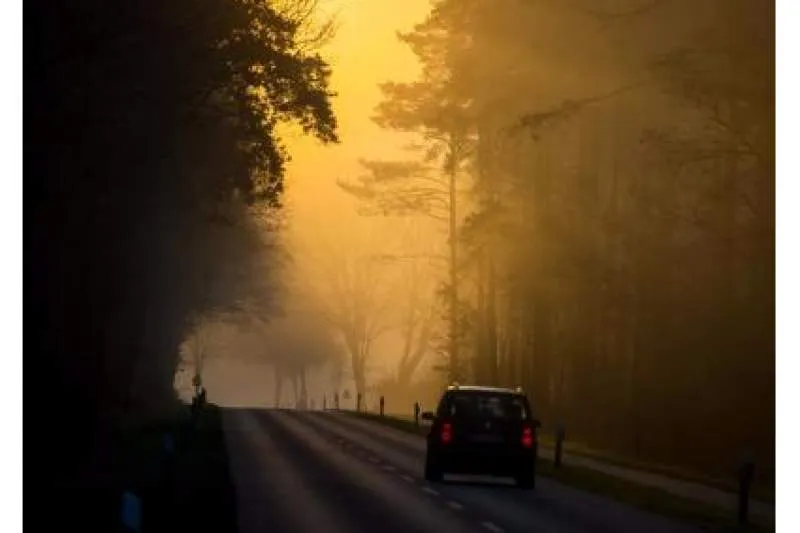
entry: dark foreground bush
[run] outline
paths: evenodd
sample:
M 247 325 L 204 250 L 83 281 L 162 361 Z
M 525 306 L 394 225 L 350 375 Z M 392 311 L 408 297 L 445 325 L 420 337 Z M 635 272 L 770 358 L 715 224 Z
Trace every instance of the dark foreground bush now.
M 173 418 L 119 432 L 97 451 L 93 467 L 70 481 L 47 482 L 47 472 L 40 472 L 35 476 L 43 482 L 32 483 L 33 476 L 27 477 L 25 500 L 26 506 L 25 521 L 32 529 L 69 530 L 116 532 L 131 531 L 124 527 L 121 517 L 123 495 L 127 492 L 135 495 L 141 505 L 141 533 L 189 531 L 236 532 L 235 492 L 229 474 L 227 453 L 219 408 L 208 404 L 193 421 L 188 408 L 184 408 Z

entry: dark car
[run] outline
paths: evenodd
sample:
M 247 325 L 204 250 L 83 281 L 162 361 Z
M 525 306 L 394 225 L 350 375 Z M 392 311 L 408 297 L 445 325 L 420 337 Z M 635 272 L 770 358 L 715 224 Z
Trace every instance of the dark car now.
M 478 386 L 451 386 L 443 395 L 435 413 L 423 412 L 422 418 L 433 422 L 427 438 L 427 450 L 425 466 L 425 478 L 430 481 L 442 481 L 444 473 L 484 475 L 513 478 L 520 487 L 533 488 L 535 484 L 536 455 L 538 446 L 536 431 L 540 426 L 539 421 L 534 419 L 527 397 L 521 390 Z

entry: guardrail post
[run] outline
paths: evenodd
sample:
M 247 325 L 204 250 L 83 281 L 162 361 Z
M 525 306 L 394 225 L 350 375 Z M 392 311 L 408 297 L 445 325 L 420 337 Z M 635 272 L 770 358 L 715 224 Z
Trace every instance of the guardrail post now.
M 415 425 L 419 426 L 420 406 L 420 405 L 418 401 L 414 403 L 414 417 Z
M 565 440 L 566 433 L 564 425 L 561 423 L 559 423 L 556 430 L 555 452 L 554 459 L 554 465 L 557 469 L 561 467 L 562 461 L 563 441 Z
M 379 409 L 380 417 L 384 417 L 384 414 L 385 400 L 383 395 L 381 395 L 379 401 Z
M 754 460 L 751 453 L 746 451 L 742 459 L 739 470 L 738 512 L 738 520 L 739 524 L 744 525 L 749 522 L 749 503 L 751 486 L 754 478 L 755 468 Z

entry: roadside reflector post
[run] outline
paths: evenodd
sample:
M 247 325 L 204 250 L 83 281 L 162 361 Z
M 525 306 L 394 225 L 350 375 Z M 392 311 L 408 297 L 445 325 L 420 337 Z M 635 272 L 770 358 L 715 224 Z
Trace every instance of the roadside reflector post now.
M 381 395 L 379 401 L 379 412 L 381 417 L 385 416 L 384 415 L 385 400 L 383 395 Z
M 122 496 L 120 514 L 120 518 L 125 531 L 138 533 L 141 531 L 142 517 L 141 500 L 137 495 L 127 490 Z
M 556 438 L 555 447 L 554 464 L 556 468 L 560 468 L 562 463 L 562 459 L 563 443 L 565 439 L 566 433 L 564 425 L 561 423 L 559 423 L 556 429 Z
M 414 419 L 415 423 L 418 427 L 419 424 L 420 410 L 420 405 L 418 401 L 414 403 Z
M 739 524 L 744 525 L 749 522 L 749 505 L 750 493 L 755 471 L 755 467 L 753 455 L 750 450 L 745 450 L 741 462 L 739 469 L 738 513 L 738 520 Z

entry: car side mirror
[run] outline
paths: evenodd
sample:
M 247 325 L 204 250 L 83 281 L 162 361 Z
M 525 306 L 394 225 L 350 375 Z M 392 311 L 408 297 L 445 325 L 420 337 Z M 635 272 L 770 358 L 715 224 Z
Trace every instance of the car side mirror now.
M 433 413 L 429 411 L 425 411 L 427 412 L 423 412 L 421 416 L 422 420 L 430 421 L 434 420 L 434 413 Z

